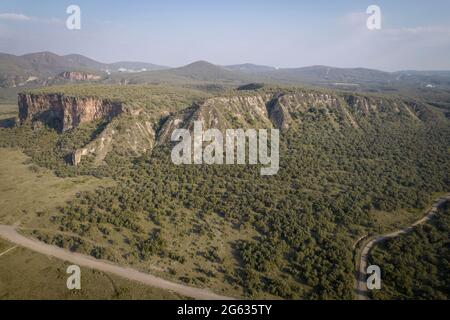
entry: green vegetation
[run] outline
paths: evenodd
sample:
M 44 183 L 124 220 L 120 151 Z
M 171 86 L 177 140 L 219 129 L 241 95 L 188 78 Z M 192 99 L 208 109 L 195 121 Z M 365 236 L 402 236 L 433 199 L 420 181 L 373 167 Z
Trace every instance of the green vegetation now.
M 9 128 L 15 125 L 17 113 L 17 106 L 12 104 L 0 104 L 0 128 Z
M 448 201 L 445 206 L 439 210 L 438 214 L 426 224 L 418 226 L 410 233 L 386 241 L 376 246 L 371 252 L 370 263 L 380 266 L 382 273 L 382 290 L 373 290 L 372 294 L 374 299 L 450 299 L 450 248 L 449 244 L 450 222 L 450 206 Z
M 200 91 L 178 87 L 163 86 L 157 85 L 102 85 L 87 84 L 83 85 L 69 85 L 45 87 L 24 91 L 25 93 L 40 94 L 63 94 L 67 96 L 78 97 L 96 97 L 124 103 L 128 103 L 136 107 L 142 107 L 147 110 L 166 111 L 173 111 L 178 110 L 183 107 L 188 107 L 194 101 L 208 96 L 205 93 Z
M 39 221 L 46 221 L 42 218 L 48 210 L 56 210 L 57 206 L 62 206 L 79 192 L 110 186 L 114 184 L 110 179 L 99 179 L 92 177 L 57 178 L 50 170 L 29 163 L 30 159 L 19 150 L 0 148 L 0 224 L 13 224 L 19 221 L 23 224 L 30 224 L 37 228 L 39 225 Z M 42 219 L 35 219 L 40 215 Z
M 11 104 L 0 104 L 0 120 L 10 119 L 15 117 L 16 115 L 17 117 L 17 105 Z
M 98 170 L 91 165 L 93 161 L 86 161 L 77 167 L 71 166 L 71 156 L 73 151 L 84 146 L 95 137 L 105 124 L 104 122 L 97 122 L 82 125 L 73 130 L 67 131 L 62 134 L 58 134 L 55 130 L 45 126 L 36 127 L 26 126 L 0 129 L 0 148 L 20 148 L 26 155 L 30 156 L 33 164 L 53 170 L 57 176 L 62 177 L 81 175 L 92 175 L 98 177 L 105 176 L 102 170 Z
M 446 119 L 432 107 L 419 109 L 420 118 L 392 110 L 398 99 L 392 96 L 381 103 L 378 110 L 364 114 L 358 110 L 349 110 L 359 127 L 351 127 L 338 111 L 329 113 L 318 102 L 291 115 L 295 124 L 280 136 L 280 170 L 276 176 L 260 176 L 258 166 L 174 165 L 170 159 L 170 145 L 158 145 L 150 152 L 135 158 L 124 156 L 118 149 L 108 153 L 103 166 L 93 167 L 88 160 L 76 169 L 64 163 L 65 152 L 86 143 L 101 123 L 82 126 L 59 135 L 45 127 L 34 129 L 28 126 L 0 130 L 0 145 L 21 147 L 32 159 L 33 163 L 50 168 L 61 176 L 88 174 L 115 179 L 116 185 L 79 193 L 71 202 L 57 210 L 50 210 L 43 218 L 52 230 L 30 230 L 29 233 L 44 241 L 151 272 L 195 286 L 209 287 L 220 293 L 255 298 L 347 299 L 352 297 L 353 275 L 352 244 L 360 235 L 378 232 L 386 227 L 386 221 L 402 221 L 396 215 L 410 209 L 423 209 L 429 202 L 432 194 L 448 190 L 450 166 L 450 128 Z M 156 87 L 122 87 L 123 91 L 103 86 L 80 86 L 43 89 L 34 92 L 58 91 L 68 95 L 97 95 L 112 99 L 125 99 L 160 111 L 169 105 Z M 181 102 L 176 108 L 181 108 L 185 101 L 180 92 L 180 100 L 169 95 L 167 99 Z M 128 94 L 127 90 L 137 90 L 134 96 Z M 267 93 L 275 89 L 257 89 Z

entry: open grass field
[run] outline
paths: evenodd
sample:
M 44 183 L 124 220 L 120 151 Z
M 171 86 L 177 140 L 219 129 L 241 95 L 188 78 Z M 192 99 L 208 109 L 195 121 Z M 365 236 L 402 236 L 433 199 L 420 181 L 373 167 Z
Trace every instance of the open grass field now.
M 181 299 L 181 296 L 171 292 L 147 286 L 112 275 L 89 269 L 81 268 L 81 290 L 69 290 L 66 286 L 67 277 L 66 270 L 70 264 L 57 259 L 45 256 L 20 247 L 15 248 L 3 254 L 7 250 L 14 245 L 0 239 L 0 299 L 99 299 Z
M 5 88 L 1 87 L 0 90 L 0 109 L 2 104 L 14 104 L 16 107 L 17 110 L 17 94 L 25 89 L 22 87 L 9 88 Z
M 82 291 L 69 291 L 64 284 L 67 278 L 65 271 L 69 264 L 19 247 L 3 253 L 14 245 L 0 239 L 0 299 L 175 299 L 181 297 L 174 294 L 92 270 L 82 268 Z M 113 185 L 112 180 L 89 177 L 58 178 L 51 171 L 28 163 L 29 158 L 17 149 L 1 148 L 0 153 L 0 224 L 18 224 L 24 231 L 37 229 L 52 233 L 59 233 L 54 224 L 49 224 L 50 215 L 55 214 L 56 208 L 75 196 L 77 192 L 92 190 Z
M 67 85 L 46 87 L 36 88 L 28 90 L 24 90 L 25 93 L 36 94 L 61 94 L 72 97 L 93 97 L 100 98 L 132 105 L 142 107 L 148 110 L 160 110 L 175 111 L 190 106 L 192 102 L 210 96 L 198 90 L 175 87 L 155 85 L 131 85 L 127 86 L 113 85 L 91 85 Z
M 17 117 L 18 113 L 18 109 L 17 105 L 13 104 L 4 104 L 0 103 L 0 128 L 10 127 L 14 125 L 15 121 L 16 116 Z
M 17 116 L 18 110 L 18 108 L 16 104 L 0 104 L 0 120 L 11 118 Z
M 39 221 L 49 221 L 42 216 L 49 214 L 58 206 L 62 205 L 76 195 L 77 192 L 91 190 L 96 188 L 110 186 L 113 182 L 107 179 L 99 179 L 92 177 L 87 177 L 61 178 L 57 177 L 49 170 L 33 165 L 27 163 L 28 157 L 19 150 L 3 148 L 0 151 L 0 224 L 10 224 L 19 223 L 23 226 L 43 227 Z

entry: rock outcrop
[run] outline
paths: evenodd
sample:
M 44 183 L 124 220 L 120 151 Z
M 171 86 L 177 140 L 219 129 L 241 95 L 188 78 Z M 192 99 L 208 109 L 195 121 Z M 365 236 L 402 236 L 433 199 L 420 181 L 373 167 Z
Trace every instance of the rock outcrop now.
M 408 102 L 399 99 L 338 93 L 329 93 L 316 90 L 300 90 L 296 92 L 260 93 L 211 98 L 203 102 L 169 116 L 159 131 L 158 138 L 158 143 L 167 143 L 174 129 L 179 128 L 192 129 L 194 121 L 203 121 L 203 129 L 214 128 L 222 130 L 234 128 L 276 128 L 286 132 L 291 126 L 298 126 L 304 121 L 314 121 L 320 118 L 326 119 L 336 130 L 343 127 L 351 127 L 355 129 L 361 129 L 360 121 L 366 123 L 380 118 L 399 117 L 405 117 L 414 121 L 420 120 L 417 114 L 417 106 L 412 107 Z
M 101 79 L 102 77 L 98 75 L 81 72 L 71 71 L 67 71 L 59 74 L 58 77 L 66 80 L 73 81 L 96 81 Z
M 34 94 L 20 93 L 18 97 L 19 117 L 21 123 L 29 121 L 34 122 L 39 121 L 44 123 L 60 132 L 76 127 L 82 123 L 103 119 L 110 120 L 124 111 L 124 107 L 122 103 L 91 97 L 71 97 L 60 94 L 48 94 L 44 95 L 38 94 Z
M 278 92 L 257 92 L 250 94 L 239 94 L 211 98 L 195 103 L 190 107 L 170 114 L 164 110 L 148 110 L 138 107 L 95 97 L 75 97 L 58 94 L 19 94 L 19 111 L 20 123 L 31 122 L 36 125 L 43 123 L 62 132 L 76 127 L 83 123 L 102 119 L 109 121 L 104 129 L 87 145 L 73 152 L 72 161 L 74 165 L 79 164 L 82 158 L 89 155 L 94 157 L 95 163 L 101 163 L 109 151 L 113 149 L 125 155 L 140 155 L 150 150 L 157 144 L 164 144 L 169 142 L 174 129 L 181 128 L 192 130 L 194 121 L 202 121 L 204 129 L 216 128 L 222 131 L 227 129 L 250 128 L 254 129 L 277 128 L 282 132 L 300 127 L 304 122 L 314 123 L 320 120 L 321 125 L 328 122 L 336 131 L 344 127 L 362 130 L 368 123 L 400 118 L 420 122 L 425 106 L 414 104 L 399 99 L 338 93 L 329 93 L 316 90 L 288 90 Z
M 153 123 L 148 114 L 143 112 L 138 115 L 129 113 L 123 114 L 112 120 L 98 136 L 85 146 L 74 151 L 72 155 L 72 164 L 77 165 L 81 162 L 82 158 L 89 155 L 94 157 L 94 164 L 100 164 L 109 152 L 114 148 L 120 149 L 121 154 L 125 152 L 131 156 L 135 156 L 140 155 L 153 148 L 155 141 L 155 131 L 153 127 Z

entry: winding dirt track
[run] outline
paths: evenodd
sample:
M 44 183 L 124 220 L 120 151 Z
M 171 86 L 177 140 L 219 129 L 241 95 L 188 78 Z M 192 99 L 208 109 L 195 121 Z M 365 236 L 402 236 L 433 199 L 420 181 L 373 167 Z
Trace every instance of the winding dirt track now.
M 8 241 L 36 252 L 63 260 L 81 266 L 113 274 L 130 280 L 137 281 L 144 284 L 163 289 L 172 291 L 184 296 L 196 299 L 215 300 L 228 300 L 233 298 L 218 295 L 209 290 L 205 289 L 196 288 L 176 283 L 127 267 L 122 267 L 103 260 L 99 260 L 89 256 L 78 253 L 71 252 L 56 246 L 46 244 L 42 242 L 24 236 L 18 233 L 13 226 L 0 225 L 0 236 Z
M 437 209 L 446 202 L 450 200 L 450 194 L 446 194 L 435 201 L 432 206 L 427 212 L 425 216 L 408 227 L 386 234 L 374 237 L 363 247 L 360 256 L 359 265 L 355 274 L 355 288 L 354 288 L 356 300 L 365 300 L 369 299 L 368 294 L 368 290 L 366 284 L 366 273 L 368 258 L 370 252 L 374 245 L 387 239 L 396 237 L 402 234 L 410 232 L 414 227 L 418 225 L 426 222 L 433 216 L 437 213 Z M 363 236 L 358 240 L 362 240 Z

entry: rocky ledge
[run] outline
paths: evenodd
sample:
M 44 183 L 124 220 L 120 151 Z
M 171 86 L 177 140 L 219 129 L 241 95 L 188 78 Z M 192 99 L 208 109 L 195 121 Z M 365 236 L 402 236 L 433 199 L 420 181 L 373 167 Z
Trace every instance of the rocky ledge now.
M 54 94 L 40 95 L 24 93 L 20 93 L 18 97 L 19 115 L 20 123 L 40 121 L 54 128 L 60 132 L 76 127 L 82 123 L 93 121 L 101 119 L 106 119 L 110 120 L 125 110 L 124 106 L 120 103 L 94 97 L 72 97 L 61 94 Z

